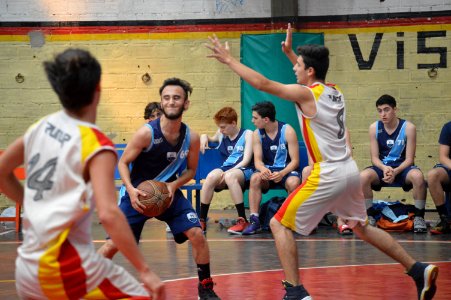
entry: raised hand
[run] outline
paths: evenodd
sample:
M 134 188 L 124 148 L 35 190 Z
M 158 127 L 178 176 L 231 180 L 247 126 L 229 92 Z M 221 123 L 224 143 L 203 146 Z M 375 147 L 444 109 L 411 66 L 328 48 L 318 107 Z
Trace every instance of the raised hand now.
M 288 23 L 288 24 L 285 41 L 282 41 L 281 43 L 282 47 L 282 51 L 287 57 L 293 65 L 296 65 L 297 61 L 297 57 L 298 58 L 295 52 L 293 51 L 292 46 L 292 28 L 290 23 Z
M 286 32 L 286 36 L 285 41 L 283 41 L 281 42 L 282 48 L 282 52 L 283 52 L 287 55 L 288 55 L 293 51 L 292 48 L 292 32 L 291 23 L 288 23 L 288 26 Z
M 205 44 L 206 47 L 212 51 L 212 53 L 206 57 L 212 58 L 216 58 L 219 62 L 226 64 L 229 64 L 232 60 L 233 58 L 230 53 L 230 48 L 227 41 L 223 46 L 221 43 L 218 38 L 214 33 L 213 36 L 214 37 L 208 36 L 208 38 L 210 42 L 209 44 Z

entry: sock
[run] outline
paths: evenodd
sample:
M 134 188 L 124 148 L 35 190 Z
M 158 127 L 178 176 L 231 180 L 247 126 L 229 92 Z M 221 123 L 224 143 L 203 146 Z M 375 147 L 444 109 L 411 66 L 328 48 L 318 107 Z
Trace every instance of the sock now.
M 200 208 L 200 214 L 199 218 L 202 219 L 206 221 L 207 219 L 208 212 L 209 210 L 210 204 L 207 204 L 201 203 Z
M 371 208 L 373 205 L 373 199 L 365 199 L 365 205 L 367 209 Z
M 417 261 L 406 273 L 410 276 L 415 280 L 423 278 L 424 266 L 424 264 Z
M 447 215 L 447 211 L 446 204 L 441 204 L 443 205 L 436 206 L 437 211 L 439 215 L 440 216 L 445 215 L 445 216 Z
M 238 203 L 240 204 L 235 204 L 236 209 L 239 217 L 240 217 L 244 218 L 247 223 L 248 221 L 246 217 L 244 203 Z
M 203 281 L 204 279 L 209 278 L 211 277 L 210 272 L 210 264 L 208 263 L 206 264 L 197 264 L 197 269 L 198 273 L 199 281 Z
M 415 204 L 415 216 L 417 216 L 424 217 L 425 211 L 425 200 L 414 200 Z
M 259 217 L 259 213 L 251 213 L 251 215 L 253 215 L 257 217 L 258 218 Z

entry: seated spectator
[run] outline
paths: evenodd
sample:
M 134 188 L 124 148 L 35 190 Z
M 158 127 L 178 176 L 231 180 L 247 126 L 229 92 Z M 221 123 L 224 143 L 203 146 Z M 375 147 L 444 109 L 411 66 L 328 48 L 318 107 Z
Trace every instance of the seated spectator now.
M 339 234 L 344 235 L 352 235 L 353 233 L 352 229 L 340 218 L 337 218 L 336 223 L 337 229 Z M 306 181 L 312 170 L 313 166 L 313 162 L 309 156 L 308 158 L 308 166 L 304 167 L 302 171 L 302 182 Z M 348 129 L 346 128 L 345 132 L 346 144 L 352 156 L 352 147 L 350 139 L 350 135 Z M 327 213 L 323 219 L 326 217 L 331 213 Z
M 444 191 L 451 192 L 451 153 L 450 149 L 451 145 L 451 122 L 447 122 L 442 128 L 439 139 L 439 164 L 435 165 L 433 169 L 428 172 L 428 182 L 429 190 L 440 218 L 437 224 L 430 230 L 431 234 L 447 234 L 451 233 L 451 217 L 448 212 L 445 201 Z
M 274 105 L 270 102 L 261 102 L 256 104 L 252 108 L 252 122 L 257 128 L 253 133 L 253 147 L 255 171 L 251 178 L 249 193 L 250 217 L 250 224 L 245 222 L 239 223 L 229 229 L 229 233 L 248 235 L 255 234 L 261 230 L 261 226 L 259 220 L 259 210 L 262 197 L 262 192 L 265 193 L 270 189 L 279 186 L 284 188 L 290 193 L 296 189 L 299 185 L 301 180 L 298 170 L 299 164 L 299 149 L 298 142 L 295 130 L 288 124 L 276 120 L 276 111 Z
M 370 224 L 375 226 L 375 220 L 371 215 L 371 209 L 373 202 L 373 194 L 372 190 L 379 191 L 385 186 L 401 185 L 404 191 L 410 191 L 413 187 L 413 196 L 415 207 L 414 232 L 419 233 L 423 233 L 427 232 L 427 227 L 424 220 L 426 192 L 426 184 L 423 174 L 419 168 L 414 165 L 414 160 L 416 148 L 416 128 L 411 122 L 398 118 L 396 114 L 397 112 L 396 101 L 391 95 L 383 95 L 376 102 L 376 106 L 380 119 L 369 126 L 371 160 L 373 165 L 363 170 L 360 175 L 362 188 L 364 195 L 368 212 Z
M 150 102 L 145 106 L 144 117 L 145 121 L 148 122 L 152 121 L 158 118 L 162 115 L 162 112 L 161 107 L 159 102 Z
M 252 159 L 252 131 L 247 129 L 242 129 L 237 126 L 237 113 L 232 107 L 224 107 L 215 114 L 214 120 L 219 129 L 212 138 L 203 133 L 200 138 L 201 148 L 201 152 L 204 152 L 209 142 L 216 142 L 220 144 L 216 147 L 220 152 L 223 162 L 222 166 L 211 171 L 207 176 L 202 186 L 201 195 L 200 221 L 204 234 L 206 231 L 208 211 L 215 191 L 219 191 L 228 188 L 238 214 L 238 223 L 247 222 L 243 200 L 243 191 L 253 172 L 253 168 L 249 166 Z

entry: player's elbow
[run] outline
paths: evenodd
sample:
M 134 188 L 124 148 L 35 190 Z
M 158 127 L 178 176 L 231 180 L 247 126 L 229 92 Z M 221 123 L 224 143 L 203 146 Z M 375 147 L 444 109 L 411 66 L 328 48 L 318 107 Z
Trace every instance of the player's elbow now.
M 103 225 L 106 228 L 110 227 L 110 226 L 116 222 L 117 222 L 118 217 L 120 217 L 120 212 L 118 208 L 116 207 L 110 207 L 112 208 L 107 208 L 99 210 L 98 211 L 98 216 L 99 220 Z

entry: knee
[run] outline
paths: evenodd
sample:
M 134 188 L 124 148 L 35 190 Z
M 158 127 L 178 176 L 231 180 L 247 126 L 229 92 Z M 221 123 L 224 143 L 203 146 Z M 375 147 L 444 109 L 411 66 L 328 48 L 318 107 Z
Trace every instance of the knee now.
M 212 173 L 208 174 L 203 185 L 203 187 L 213 188 L 217 183 L 220 177 L 215 174 L 210 174 Z
M 440 175 L 437 169 L 433 169 L 429 171 L 427 175 L 428 181 L 430 185 L 434 183 L 438 183 L 440 180 Z
M 371 177 L 369 173 L 365 171 L 364 171 L 360 173 L 360 177 L 361 185 L 364 186 L 369 186 L 371 182 Z
M 421 171 L 417 170 L 415 170 L 411 175 L 411 181 L 413 186 L 420 187 L 420 188 L 425 187 L 425 182 L 424 177 Z
M 298 177 L 294 177 L 293 175 L 292 180 L 290 177 L 288 181 L 287 179 L 286 186 L 287 192 L 290 193 L 294 191 L 300 184 L 300 179 Z
M 253 187 L 260 186 L 260 185 L 262 181 L 260 175 L 261 174 L 256 174 L 252 175 L 252 176 L 250 180 L 250 185 Z
M 232 173 L 228 172 L 229 173 L 225 173 L 224 180 L 228 186 L 238 183 L 238 180 L 236 175 Z
M 274 233 L 278 232 L 281 228 L 282 227 L 283 227 L 281 223 L 276 219 L 273 217 L 272 219 L 271 217 L 270 223 L 270 227 L 272 232 Z
M 205 236 L 204 236 L 202 231 L 201 228 L 197 227 L 194 227 L 190 229 L 185 233 L 188 239 L 192 244 L 195 248 L 201 247 L 205 246 L 206 242 Z

